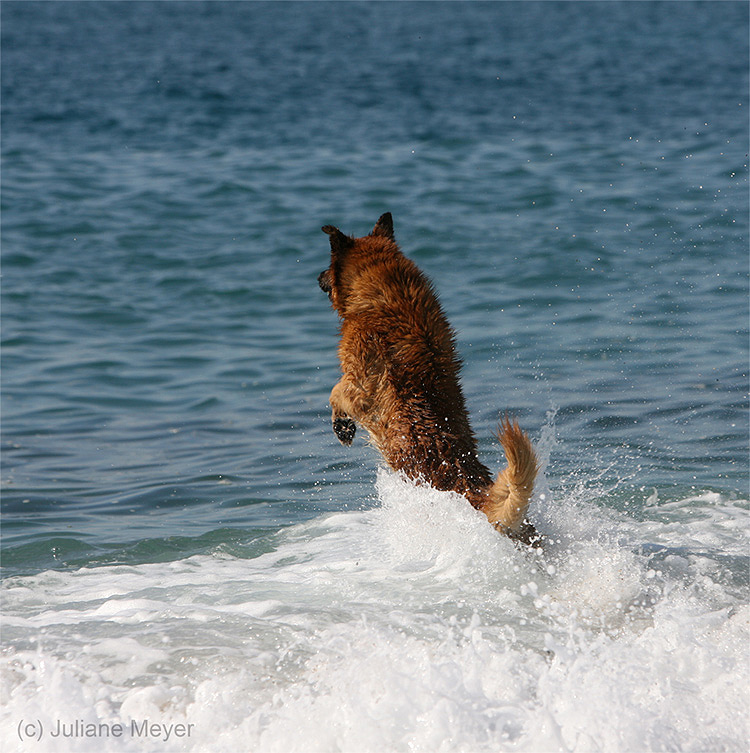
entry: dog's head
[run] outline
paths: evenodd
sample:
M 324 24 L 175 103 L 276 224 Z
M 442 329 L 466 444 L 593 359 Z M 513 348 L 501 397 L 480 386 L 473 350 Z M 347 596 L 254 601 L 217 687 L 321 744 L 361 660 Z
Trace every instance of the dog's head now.
M 332 225 L 322 226 L 322 231 L 329 235 L 331 250 L 331 265 L 318 276 L 318 283 L 321 289 L 326 292 L 334 308 L 343 316 L 347 297 L 358 271 L 381 251 L 391 251 L 395 248 L 392 215 L 388 212 L 380 217 L 369 235 L 358 239 L 348 236 Z

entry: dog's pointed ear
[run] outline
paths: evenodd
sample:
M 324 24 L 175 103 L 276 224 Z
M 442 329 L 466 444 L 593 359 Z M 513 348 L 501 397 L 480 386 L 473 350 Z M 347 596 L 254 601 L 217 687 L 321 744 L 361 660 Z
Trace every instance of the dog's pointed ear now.
M 387 238 L 391 240 L 394 240 L 393 220 L 390 212 L 385 212 L 378 220 L 370 234 L 372 236 L 378 236 Z
M 344 234 L 337 228 L 331 225 L 326 225 L 321 228 L 323 232 L 329 235 L 332 253 L 337 256 L 345 252 L 354 245 L 354 239 Z

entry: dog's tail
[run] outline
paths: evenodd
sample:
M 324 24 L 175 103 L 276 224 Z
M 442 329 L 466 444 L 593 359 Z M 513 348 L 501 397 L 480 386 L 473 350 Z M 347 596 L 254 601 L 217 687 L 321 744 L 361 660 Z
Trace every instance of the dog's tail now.
M 508 464 L 487 491 L 487 500 L 481 509 L 497 529 L 506 533 L 512 538 L 521 540 L 528 543 L 536 536 L 533 527 L 525 519 L 528 506 L 538 468 L 536 456 L 528 435 L 519 427 L 517 422 L 506 418 L 501 421 L 498 437 L 504 449 Z

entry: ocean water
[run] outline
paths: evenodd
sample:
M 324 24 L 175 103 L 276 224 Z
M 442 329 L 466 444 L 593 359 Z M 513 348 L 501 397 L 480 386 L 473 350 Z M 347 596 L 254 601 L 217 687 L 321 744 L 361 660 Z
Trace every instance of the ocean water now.
M 167 751 L 616 753 L 746 751 L 750 742 L 750 568 L 748 530 L 748 4 L 739 2 L 486 3 L 14 2 L 2 2 L 2 627 L 0 741 L 3 751 Z M 382 468 L 361 435 L 345 449 L 331 433 L 327 397 L 337 378 L 337 320 L 315 281 L 329 254 L 323 223 L 364 235 L 384 211 L 392 211 L 401 248 L 431 276 L 458 336 L 464 388 L 483 459 L 493 471 L 503 463 L 494 428 L 507 410 L 530 432 L 543 462 L 530 516 L 550 541 L 543 552 L 524 552 L 496 534 L 460 497 L 416 486 Z

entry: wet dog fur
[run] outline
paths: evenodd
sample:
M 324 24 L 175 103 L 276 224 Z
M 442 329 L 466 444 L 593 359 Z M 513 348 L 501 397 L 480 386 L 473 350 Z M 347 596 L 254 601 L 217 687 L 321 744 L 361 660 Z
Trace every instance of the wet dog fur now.
M 321 229 L 330 237 L 331 263 L 317 280 L 341 319 L 340 342 L 337 350 L 343 375 L 330 394 L 333 431 L 344 446 L 352 443 L 358 423 L 365 428 L 389 467 L 418 482 L 427 482 L 436 489 L 456 491 L 487 516 L 490 523 L 515 540 L 532 544 L 538 536 L 525 518 L 538 466 L 531 442 L 515 421 L 503 419 L 498 434 L 507 459 L 507 466 L 495 479 L 478 457 L 476 440 L 471 428 L 459 380 L 460 361 L 455 350 L 455 337 L 429 280 L 400 250 L 395 241 L 391 213 L 383 214 L 369 235 L 354 239 L 329 224 Z

